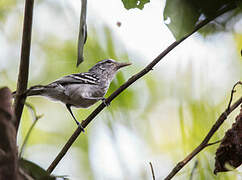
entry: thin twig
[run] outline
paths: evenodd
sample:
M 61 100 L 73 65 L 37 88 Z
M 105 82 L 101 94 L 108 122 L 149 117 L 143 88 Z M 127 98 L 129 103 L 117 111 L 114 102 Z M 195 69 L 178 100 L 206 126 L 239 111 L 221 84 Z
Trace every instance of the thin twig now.
M 228 109 L 229 109 L 231 105 L 233 98 L 233 94 L 236 92 L 235 87 L 240 84 L 241 86 L 242 84 L 242 82 L 241 81 L 237 81 L 239 82 L 235 83 L 231 91 L 230 100 L 228 104 L 227 110 Z
M 34 0 L 26 0 L 25 3 L 24 26 L 23 24 L 22 46 L 21 49 L 21 55 L 18 78 L 17 85 L 16 95 L 14 103 L 15 122 L 16 132 L 18 129 L 23 109 L 24 104 L 26 97 L 21 95 L 26 91 L 27 87 L 29 70 L 29 62 L 31 43 L 32 24 L 33 14 Z
M 80 23 L 79 28 L 78 45 L 78 50 L 77 48 L 78 52 L 77 61 L 77 65 L 78 67 L 80 63 L 83 62 L 84 58 L 83 55 L 84 45 L 86 41 L 87 37 L 87 26 L 86 22 L 87 6 L 87 0 L 81 0 L 81 8 Z
M 152 70 L 154 66 L 158 63 L 172 50 L 178 45 L 191 35 L 196 32 L 211 21 L 215 19 L 217 17 L 226 12 L 235 8 L 236 7 L 235 5 L 231 6 L 227 6 L 223 9 L 218 12 L 216 16 L 206 19 L 198 24 L 194 30 L 194 31 L 180 39 L 180 40 L 174 42 L 169 46 L 159 55 L 149 64 L 142 70 L 138 73 L 134 75 L 127 81 L 122 85 L 106 99 L 106 103 L 101 103 L 81 124 L 84 129 L 106 106 L 105 104 L 110 104 L 113 99 L 115 98 L 132 84 Z M 67 152 L 71 146 L 83 130 L 79 127 L 78 127 L 69 139 L 57 156 L 48 168 L 47 170 L 50 174 Z
M 153 166 L 151 162 L 149 162 L 150 168 L 151 168 L 152 176 L 153 180 L 155 180 L 155 176 Z
M 19 158 L 21 158 L 25 147 L 27 143 L 29 138 L 32 131 L 39 119 L 43 117 L 43 115 L 37 115 L 37 113 L 35 107 L 29 103 L 25 102 L 25 105 L 29 108 L 33 115 L 33 122 L 28 131 L 25 137 L 21 147 L 20 149 Z
M 208 143 L 207 142 L 206 147 L 214 145 L 219 143 L 223 140 L 219 140 L 211 143 Z
M 185 159 L 179 162 L 168 175 L 165 179 L 165 180 L 169 180 L 171 179 L 194 157 L 205 148 L 210 145 L 217 143 L 219 142 L 216 142 L 208 144 L 209 141 L 214 134 L 219 128 L 227 118 L 228 115 L 239 106 L 242 102 L 242 95 L 230 108 L 225 110 L 219 117 L 206 136 L 199 146 L 196 147 L 189 155 L 185 157 Z

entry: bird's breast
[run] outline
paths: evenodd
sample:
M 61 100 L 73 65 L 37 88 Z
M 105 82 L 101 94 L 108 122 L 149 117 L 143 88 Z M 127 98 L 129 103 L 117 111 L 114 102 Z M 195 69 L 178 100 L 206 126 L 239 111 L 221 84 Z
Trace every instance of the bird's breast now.
M 96 103 L 98 100 L 94 98 L 99 98 L 104 96 L 106 94 L 107 90 L 107 88 L 94 85 L 90 85 L 82 84 L 81 86 L 79 85 L 73 85 L 68 87 L 65 92 L 67 98 L 66 100 L 66 104 L 70 104 L 75 107 L 80 108 L 87 108 Z

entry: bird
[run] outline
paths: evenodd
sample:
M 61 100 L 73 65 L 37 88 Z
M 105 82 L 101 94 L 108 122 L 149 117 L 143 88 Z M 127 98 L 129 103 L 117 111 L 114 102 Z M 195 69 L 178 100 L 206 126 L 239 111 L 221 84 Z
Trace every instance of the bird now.
M 112 59 L 105 59 L 98 62 L 86 72 L 74 74 L 67 75 L 61 78 L 54 81 L 47 85 L 36 85 L 31 87 L 25 91 L 24 96 L 43 96 L 55 101 L 58 101 L 64 104 L 78 126 L 84 131 L 83 127 L 81 125 L 77 120 L 74 115 L 72 111 L 71 107 L 80 108 L 87 108 L 91 106 L 100 100 L 105 103 L 106 98 L 105 100 L 104 96 L 107 92 L 111 82 L 114 78 L 118 70 L 124 67 L 131 65 L 131 63 L 124 63 L 118 62 Z

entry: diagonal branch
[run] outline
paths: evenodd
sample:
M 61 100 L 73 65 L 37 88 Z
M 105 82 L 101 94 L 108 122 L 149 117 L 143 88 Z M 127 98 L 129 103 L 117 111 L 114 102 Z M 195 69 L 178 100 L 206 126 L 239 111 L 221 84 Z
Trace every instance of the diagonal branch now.
M 242 95 L 231 107 L 230 104 L 231 104 L 233 95 L 235 91 L 234 89 L 237 84 L 241 84 L 240 83 L 236 83 L 231 92 L 231 94 L 228 107 L 219 117 L 206 136 L 203 140 L 190 154 L 185 157 L 185 159 L 179 162 L 168 175 L 165 179 L 165 180 L 169 180 L 173 178 L 188 162 L 205 148 L 209 146 L 217 143 L 221 141 L 217 141 L 213 143 L 209 143 L 209 141 L 211 138 L 220 127 L 227 118 L 227 116 L 239 106 L 242 102 Z
M 26 0 L 25 3 L 24 26 L 23 24 L 22 46 L 21 49 L 21 55 L 18 78 L 17 85 L 16 95 L 14 103 L 15 122 L 16 132 L 18 129 L 19 125 L 26 97 L 22 96 L 21 94 L 22 94 L 26 91 L 27 87 L 29 70 L 29 62 L 31 43 L 32 21 L 33 17 L 33 12 L 34 0 Z
M 198 24 L 192 32 L 186 35 L 182 38 L 181 39 L 174 42 L 169 46 L 159 55 L 149 64 L 142 70 L 138 73 L 134 75 L 127 81 L 122 85 L 106 99 L 106 103 L 102 103 L 84 120 L 81 124 L 84 129 L 106 106 L 105 104 L 110 104 L 113 99 L 115 98 L 132 84 L 152 70 L 154 66 L 158 63 L 172 50 L 182 42 L 194 33 L 196 32 L 211 21 L 213 20 L 224 13 L 236 8 L 236 4 L 231 4 L 222 9 L 213 17 L 208 18 Z M 78 127 L 72 135 L 59 153 L 55 159 L 48 168 L 47 170 L 50 174 L 67 152 L 71 146 L 75 141 L 82 131 L 82 129 Z

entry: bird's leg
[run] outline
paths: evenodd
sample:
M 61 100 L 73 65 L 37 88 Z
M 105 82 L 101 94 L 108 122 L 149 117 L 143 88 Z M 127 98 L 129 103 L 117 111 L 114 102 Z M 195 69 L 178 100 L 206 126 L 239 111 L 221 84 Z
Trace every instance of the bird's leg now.
M 77 125 L 80 127 L 83 132 L 85 132 L 84 128 L 82 126 L 79 122 L 80 121 L 77 121 L 71 109 L 71 105 L 70 104 L 66 104 L 66 106 L 71 115 L 74 119 Z
M 101 99 L 105 106 L 109 106 L 110 104 L 110 102 L 106 102 L 106 98 L 105 97 L 101 97 L 103 98 Z
M 84 97 L 85 99 L 92 100 L 97 100 L 97 101 L 101 100 L 104 104 L 105 106 L 109 106 L 111 104 L 106 102 L 106 98 L 104 97 Z

